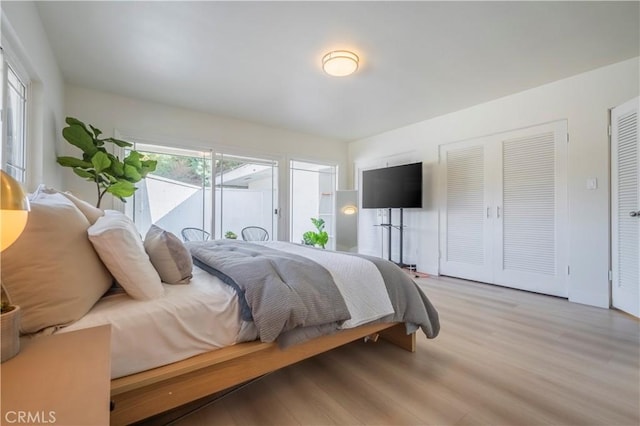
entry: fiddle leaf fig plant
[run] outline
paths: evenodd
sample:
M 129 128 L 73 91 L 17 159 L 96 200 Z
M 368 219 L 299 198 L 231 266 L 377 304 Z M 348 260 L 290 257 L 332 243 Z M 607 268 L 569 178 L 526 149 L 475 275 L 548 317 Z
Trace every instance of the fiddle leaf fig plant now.
M 105 194 L 109 193 L 121 200 L 122 202 L 126 202 L 125 198 L 132 196 L 137 189 L 134 184 L 146 177 L 148 173 L 153 172 L 157 165 L 157 161 L 145 159 L 138 151 L 131 150 L 123 160 L 107 151 L 104 143 L 112 143 L 121 148 L 128 148 L 134 144 L 111 137 L 105 138 L 100 138 L 102 131 L 91 125 L 86 125 L 81 121 L 72 117 L 66 117 L 67 126 L 63 129 L 62 134 L 65 140 L 82 151 L 82 158 L 63 156 L 57 157 L 57 163 L 64 167 L 70 167 L 76 175 L 90 182 L 94 182 L 97 189 L 97 202 L 96 207 L 100 207 L 101 202 Z
M 324 219 L 318 218 L 311 218 L 311 221 L 316 228 L 317 232 L 312 231 L 308 231 L 303 234 L 303 243 L 306 245 L 319 246 L 324 250 L 329 238 L 327 231 L 324 231 L 325 223 Z

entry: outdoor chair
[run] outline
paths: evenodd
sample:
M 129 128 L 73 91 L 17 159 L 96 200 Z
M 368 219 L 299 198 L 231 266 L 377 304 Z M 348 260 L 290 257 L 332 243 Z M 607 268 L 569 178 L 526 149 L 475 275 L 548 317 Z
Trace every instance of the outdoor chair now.
M 192 227 L 186 227 L 181 230 L 182 237 L 185 242 L 190 241 L 202 241 L 210 239 L 210 233 L 201 229 Z
M 243 240 L 248 241 L 265 241 L 269 239 L 269 234 L 264 228 L 256 226 L 249 226 L 242 229 L 241 233 Z

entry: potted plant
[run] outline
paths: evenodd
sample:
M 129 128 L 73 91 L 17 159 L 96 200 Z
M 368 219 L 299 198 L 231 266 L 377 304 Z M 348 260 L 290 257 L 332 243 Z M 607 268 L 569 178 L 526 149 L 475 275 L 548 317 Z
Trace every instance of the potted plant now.
M 21 312 L 19 306 L 12 305 L 5 301 L 2 301 L 0 307 L 0 338 L 1 342 L 0 351 L 1 363 L 13 357 L 19 352 L 20 346 L 20 335 L 19 333 Z
M 303 234 L 303 244 L 308 245 L 314 246 L 318 246 L 324 249 L 329 237 L 327 232 L 324 231 L 325 223 L 324 219 L 318 218 L 311 218 L 311 221 L 316 228 L 317 232 L 313 231 L 308 231 Z
M 231 231 L 227 231 L 225 234 L 225 238 L 230 239 L 237 239 L 237 235 L 235 233 Z
M 105 142 L 113 143 L 119 147 L 132 147 L 131 143 L 110 137 L 100 139 L 102 131 L 91 125 L 87 126 L 81 121 L 72 117 L 67 117 L 66 122 L 68 126 L 63 129 L 62 133 L 64 138 L 71 144 L 82 150 L 82 158 L 78 158 L 66 156 L 57 157 L 57 161 L 61 166 L 72 168 L 73 172 L 82 178 L 95 183 L 98 197 L 96 207 L 100 207 L 101 200 L 106 193 L 109 193 L 126 203 L 125 198 L 132 196 L 137 189 L 134 184 L 156 169 L 157 162 L 153 160 L 147 160 L 138 152 L 132 149 L 122 161 L 116 156 L 108 152 L 105 146 Z

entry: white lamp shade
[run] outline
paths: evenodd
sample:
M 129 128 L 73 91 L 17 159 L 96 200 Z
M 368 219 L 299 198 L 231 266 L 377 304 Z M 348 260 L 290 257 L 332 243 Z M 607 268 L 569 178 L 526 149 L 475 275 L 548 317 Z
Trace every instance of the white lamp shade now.
M 357 207 L 353 205 L 347 205 L 342 208 L 342 213 L 346 215 L 352 215 L 356 213 L 357 213 Z
M 359 63 L 359 58 L 354 52 L 339 50 L 327 53 L 322 59 L 323 69 L 329 75 L 340 77 L 350 75 L 358 69 Z

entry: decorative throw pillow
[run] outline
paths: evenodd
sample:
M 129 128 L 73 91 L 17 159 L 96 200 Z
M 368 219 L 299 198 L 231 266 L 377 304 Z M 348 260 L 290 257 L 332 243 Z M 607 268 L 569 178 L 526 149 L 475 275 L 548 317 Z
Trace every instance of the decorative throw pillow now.
M 155 225 L 152 225 L 146 235 L 144 241 L 144 248 L 162 281 L 169 284 L 188 284 L 192 276 L 193 265 L 191 256 L 188 250 L 180 240 L 174 234 L 163 229 Z
M 164 293 L 160 278 L 150 261 L 144 249 L 142 241 L 132 220 L 122 213 L 114 210 L 107 210 L 104 216 L 100 217 L 88 230 L 89 239 L 102 260 L 116 280 L 132 298 L 140 300 L 147 300 L 161 297 Z
M 2 286 L 10 302 L 20 306 L 22 310 L 21 332 L 26 333 L 38 332 L 48 327 L 66 325 L 84 316 L 101 296 L 108 290 L 112 282 L 112 277 L 97 255 L 87 237 L 88 221 L 76 206 L 60 193 L 49 193 L 39 190 L 30 197 L 31 208 L 25 230 L 12 246 L 2 252 Z

